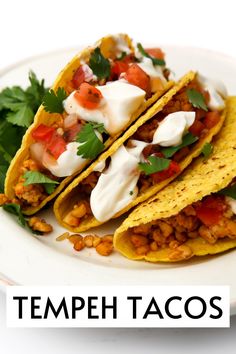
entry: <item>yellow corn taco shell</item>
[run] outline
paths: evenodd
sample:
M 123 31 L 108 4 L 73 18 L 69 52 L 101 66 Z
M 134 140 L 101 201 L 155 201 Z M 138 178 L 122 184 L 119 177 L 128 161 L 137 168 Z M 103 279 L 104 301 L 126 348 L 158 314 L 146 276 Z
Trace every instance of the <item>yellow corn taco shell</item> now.
M 54 207 L 54 212 L 57 219 L 60 224 L 73 232 L 82 232 L 94 227 L 103 224 L 92 216 L 82 221 L 78 227 L 72 227 L 63 221 L 63 219 L 67 213 L 71 210 L 73 205 L 78 201 L 78 194 L 75 190 L 81 182 L 92 173 L 98 163 L 102 162 L 115 153 L 122 144 L 138 130 L 138 128 L 150 119 L 157 113 L 161 111 L 166 104 L 171 100 L 173 96 L 195 79 L 196 73 L 192 72 L 189 72 L 172 88 L 159 100 L 137 121 L 127 130 L 125 134 L 121 137 L 91 165 L 68 186 L 60 195 L 55 202 Z M 184 158 L 180 164 L 180 170 L 179 174 L 191 163 L 194 158 L 200 155 L 202 148 L 206 143 L 211 141 L 214 135 L 216 135 L 221 128 L 223 124 L 225 116 L 225 110 L 221 115 L 221 119 L 209 132 L 204 138 L 199 140 L 191 150 L 188 156 Z M 135 206 L 151 197 L 166 186 L 174 179 L 176 178 L 177 174 L 151 187 L 142 193 L 126 207 L 117 213 L 113 218 L 115 218 L 123 214 Z
M 5 184 L 5 194 L 9 199 L 13 199 L 15 196 L 14 188 L 20 176 L 20 168 L 25 160 L 29 158 L 29 147 L 34 141 L 30 133 L 40 124 L 52 125 L 60 119 L 61 115 L 56 113 L 49 113 L 45 111 L 43 106 L 41 105 L 36 113 L 33 124 L 28 129 L 23 139 L 21 147 L 12 161 L 7 173 Z M 73 91 L 71 84 L 71 80 L 75 71 L 79 66 L 81 62 L 88 60 L 91 54 L 96 47 L 100 47 L 101 53 L 107 58 L 114 58 L 114 49 L 116 38 L 122 38 L 133 53 L 134 51 L 131 40 L 127 34 L 120 34 L 116 36 L 110 35 L 101 39 L 93 46 L 87 48 L 82 51 L 73 58 L 59 74 L 52 88 L 55 92 L 59 87 L 63 87 L 68 94 Z M 105 143 L 105 150 L 127 129 L 130 124 L 134 122 L 137 118 L 164 94 L 169 88 L 173 86 L 173 82 L 168 82 L 162 90 L 156 92 L 147 100 L 146 100 L 132 116 L 126 127 L 119 133 L 109 138 Z M 27 215 L 31 215 L 37 212 L 64 189 L 73 179 L 81 171 L 77 171 L 74 175 L 64 178 L 60 185 L 55 189 L 54 193 L 50 195 L 45 199 L 36 207 L 31 207 L 23 208 L 23 213 Z M 88 160 L 87 166 L 90 162 Z
M 180 181 L 176 181 L 171 184 L 152 198 L 139 206 L 133 211 L 117 230 L 114 237 L 114 245 L 117 250 L 125 256 L 133 260 L 144 260 L 152 262 L 172 262 L 168 257 L 168 249 L 163 249 L 153 252 L 149 252 L 145 255 L 137 255 L 133 245 L 130 240 L 130 231 L 133 227 L 147 224 L 153 221 L 170 217 L 176 215 L 187 206 L 202 199 L 204 197 L 217 192 L 229 185 L 229 184 L 236 175 L 236 141 L 235 137 L 236 125 L 236 97 L 229 97 L 226 106 L 227 111 L 225 123 L 219 135 L 215 138 L 213 154 L 206 160 L 202 157 L 195 160 L 182 175 Z M 200 237 L 195 239 L 189 239 L 185 244 L 189 246 L 192 250 L 192 256 L 202 256 L 220 253 L 230 249 L 236 247 L 236 239 L 220 239 L 214 244 L 210 244 Z

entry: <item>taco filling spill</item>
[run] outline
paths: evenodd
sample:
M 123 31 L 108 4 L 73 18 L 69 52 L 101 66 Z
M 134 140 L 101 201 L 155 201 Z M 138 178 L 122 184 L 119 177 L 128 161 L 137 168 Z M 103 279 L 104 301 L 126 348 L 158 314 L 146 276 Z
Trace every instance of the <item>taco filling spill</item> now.
M 123 223 L 115 233 L 114 242 L 115 248 L 128 258 L 136 260 L 143 259 L 152 262 L 170 262 L 186 260 L 194 256 L 201 256 L 209 254 L 214 254 L 225 251 L 236 246 L 236 145 L 235 141 L 236 115 L 236 98 L 229 98 L 227 102 L 227 114 L 225 124 L 218 136 L 215 138 L 214 149 L 209 157 L 198 158 L 184 173 L 179 181 L 173 183 L 159 193 L 150 200 L 136 208 Z
M 192 248 L 192 243 L 200 238 L 200 243 L 204 243 L 206 251 L 209 245 L 215 245 L 221 240 L 234 240 L 236 246 L 236 200 L 219 194 L 214 194 L 204 198 L 200 201 L 186 207 L 177 215 L 164 219 L 157 220 L 147 224 L 131 228 L 129 234 L 132 245 L 136 254 L 145 256 L 150 252 L 157 252 L 165 249 L 167 260 L 172 261 L 180 261 L 188 259 L 194 256 L 194 251 Z M 236 190 L 236 185 L 235 183 L 226 190 Z
M 223 122 L 222 110 L 225 106 L 224 99 L 226 95 L 224 87 L 212 83 L 201 76 L 197 76 L 178 91 L 161 110 L 129 136 L 119 148 L 108 157 L 96 165 L 91 173 L 81 180 L 74 190 L 69 187 L 64 193 L 65 198 L 59 197 L 55 205 L 55 212 L 59 203 L 69 205 L 60 216 L 63 220 L 63 226 L 80 231 L 105 222 L 112 218 L 122 214 L 133 206 L 148 198 L 174 178 L 190 163 L 192 158 L 200 154 L 203 145 L 217 133 Z M 91 224 L 92 218 L 97 220 Z
M 53 88 L 45 95 L 43 106 L 39 111 L 32 128 L 26 133 L 27 137 L 23 142 L 21 151 L 13 161 L 9 171 L 6 183 L 6 196 L 11 199 L 16 198 L 21 205 L 24 212 L 30 214 L 38 210 L 48 200 L 62 189 L 71 179 L 75 175 L 112 143 L 145 110 L 159 98 L 172 84 L 168 82 L 169 71 L 165 65 L 165 56 L 161 49 L 157 48 L 144 49 L 141 44 L 134 45 L 126 35 L 104 37 L 95 47 L 87 49 L 74 59 L 62 72 Z M 59 186 L 64 179 L 63 186 Z

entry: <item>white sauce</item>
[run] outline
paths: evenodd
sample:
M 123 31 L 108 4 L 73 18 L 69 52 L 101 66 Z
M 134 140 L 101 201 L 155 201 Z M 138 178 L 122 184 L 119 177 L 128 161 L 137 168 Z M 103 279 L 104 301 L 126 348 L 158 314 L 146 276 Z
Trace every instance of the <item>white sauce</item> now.
M 120 55 L 123 52 L 127 53 L 125 54 L 130 54 L 131 51 L 128 45 L 127 44 L 127 43 L 123 36 L 117 35 L 113 35 L 114 40 L 115 38 L 116 44 L 116 48 L 119 53 L 120 51 Z
M 236 200 L 230 197 L 226 197 L 226 201 L 231 208 L 231 209 L 234 214 L 236 214 Z
M 182 143 L 183 136 L 191 125 L 192 125 L 195 119 L 195 112 L 190 112 L 181 111 L 175 112 L 170 114 L 165 117 L 156 130 L 153 137 L 153 144 L 158 144 L 163 147 L 176 146 Z
M 77 114 L 82 120 L 94 122 L 103 123 L 106 129 L 110 135 L 114 135 L 123 129 L 129 121 L 132 115 L 140 106 L 144 101 L 145 95 L 145 91 L 134 85 L 118 80 L 103 86 L 97 86 L 104 98 L 101 102 L 99 109 L 95 109 L 91 110 L 83 108 L 74 97 L 74 92 L 71 93 L 64 102 L 64 108 L 68 114 Z
M 126 148 L 122 145 L 111 158 L 110 164 L 107 170 L 100 175 L 96 186 L 92 191 L 90 199 L 90 203 L 93 214 L 96 219 L 102 222 L 106 221 L 113 217 L 118 212 L 124 208 L 136 198 L 138 193 L 137 184 L 140 174 L 138 167 L 138 165 L 142 151 L 147 144 L 140 141 L 133 140 L 132 142 L 134 146 L 133 148 Z
M 43 163 L 46 168 L 54 175 L 58 177 L 65 177 L 70 176 L 77 171 L 81 169 L 85 164 L 87 160 L 82 158 L 81 156 L 77 155 L 77 151 L 78 147 L 82 144 L 76 142 L 72 142 L 67 144 L 66 151 L 65 151 L 60 155 L 55 164 L 45 163 L 46 162 Z
M 150 78 L 151 87 L 151 91 L 153 92 L 157 91 L 160 86 L 159 81 L 161 78 L 162 83 L 166 83 L 167 82 L 163 74 L 162 69 L 160 66 L 154 66 L 151 59 L 149 58 L 143 57 L 142 62 L 140 63 L 138 63 L 138 65 Z
M 97 164 L 93 170 L 95 172 L 101 172 L 105 169 L 106 163 L 106 161 L 104 160 L 102 161 L 101 161 L 98 163 Z
M 224 109 L 225 108 L 225 104 L 224 100 L 227 96 L 227 90 L 225 86 L 222 82 L 215 80 L 209 79 L 203 76 L 198 74 L 198 79 L 200 83 L 206 91 L 208 91 L 210 98 L 208 105 L 208 107 L 212 110 L 216 110 L 220 111 Z

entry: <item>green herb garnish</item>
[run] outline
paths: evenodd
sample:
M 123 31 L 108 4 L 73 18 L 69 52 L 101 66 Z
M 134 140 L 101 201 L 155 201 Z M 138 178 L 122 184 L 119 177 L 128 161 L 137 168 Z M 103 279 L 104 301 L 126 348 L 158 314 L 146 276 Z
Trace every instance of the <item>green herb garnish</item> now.
M 201 151 L 201 153 L 205 156 L 203 157 L 208 158 L 211 154 L 213 150 L 213 148 L 212 144 L 211 144 L 207 142 L 207 144 L 206 142 Z
M 25 90 L 18 86 L 14 86 L 10 88 L 5 88 L 0 94 L 0 118 L 2 118 L 2 114 L 4 114 L 4 119 L 8 121 L 10 124 L 28 128 L 32 122 L 39 105 L 41 104 L 42 98 L 47 91 L 47 90 L 44 86 L 44 80 L 39 81 L 34 73 L 31 71 L 29 75 L 30 86 Z
M 139 44 L 138 42 L 137 47 L 139 51 L 143 56 L 148 58 L 152 60 L 153 65 L 165 66 L 164 65 L 166 64 L 164 60 L 162 59 L 158 59 L 153 57 L 146 52 L 142 46 L 140 42 Z
M 111 66 L 109 60 L 104 57 L 101 52 L 99 47 L 97 47 L 92 54 L 90 58 L 89 65 L 93 72 L 93 74 L 97 76 L 99 80 L 100 79 L 105 79 L 109 77 L 110 76 Z
M 105 133 L 107 133 L 105 129 L 103 124 L 93 123 L 89 122 L 91 123 L 86 123 L 78 134 L 76 140 L 78 142 L 83 144 L 78 147 L 77 155 L 79 155 L 86 159 L 93 159 L 97 157 L 103 150 L 104 146 L 103 142 L 99 139 L 96 133 L 96 131 L 100 133 L 100 134 Z
M 65 89 L 61 87 L 59 87 L 56 92 L 51 89 L 44 95 L 43 100 L 43 104 L 45 111 L 49 112 L 50 113 L 63 113 L 64 109 L 63 102 L 66 98 L 67 96 Z
M 232 198 L 236 200 L 236 184 L 233 185 L 228 187 L 227 187 L 223 189 L 219 192 L 217 193 L 219 194 L 227 196 Z
M 25 89 L 18 86 L 15 86 L 6 88 L 0 92 L 0 192 L 3 192 L 6 172 L 12 159 L 19 148 L 21 144 L 22 138 L 27 128 L 32 122 L 35 114 L 42 101 L 42 98 L 48 90 L 44 86 L 44 80 L 39 81 L 34 73 L 31 71 L 29 75 L 30 86 Z
M 147 175 L 162 171 L 168 168 L 170 164 L 171 160 L 154 156 L 149 156 L 148 159 L 149 163 L 139 163 L 139 168 Z
M 187 91 L 186 91 L 189 102 L 193 105 L 193 107 L 202 109 L 206 111 L 208 111 L 208 109 L 204 99 L 204 96 L 198 91 L 194 89 L 187 89 Z
M 57 184 L 59 184 L 60 183 L 56 181 L 51 179 L 40 172 L 36 171 L 27 171 L 23 176 L 23 177 L 25 180 L 24 185 L 26 186 L 32 184 L 43 184 L 45 190 L 48 194 L 52 194 L 53 193 L 55 189 Z
M 21 211 L 21 209 L 20 205 L 13 203 L 7 203 L 9 204 L 4 204 L 2 207 L 5 211 L 14 215 L 17 216 L 18 223 L 22 226 L 25 227 L 28 225 L 27 221 L 23 215 Z
M 181 144 L 177 146 L 162 148 L 161 151 L 166 158 L 170 158 L 171 157 L 178 151 L 182 148 L 192 144 L 198 140 L 198 137 L 194 136 L 193 134 L 189 132 L 184 136 Z

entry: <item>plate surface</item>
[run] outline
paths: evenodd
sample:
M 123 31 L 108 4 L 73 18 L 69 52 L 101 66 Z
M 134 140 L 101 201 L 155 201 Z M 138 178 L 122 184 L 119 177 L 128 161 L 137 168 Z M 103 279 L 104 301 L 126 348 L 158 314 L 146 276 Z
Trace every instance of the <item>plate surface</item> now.
M 44 211 L 41 215 L 54 225 L 54 232 L 50 236 L 38 237 L 32 235 L 20 227 L 10 215 L 0 209 L 0 285 L 9 283 L 27 285 L 142 285 L 146 286 L 151 285 L 231 285 L 231 313 L 236 315 L 236 282 L 234 272 L 236 265 L 236 251 L 228 252 L 217 256 L 197 258 L 190 262 L 168 265 L 153 264 L 129 261 L 116 253 L 109 257 L 98 256 L 94 250 L 86 249 L 79 253 L 74 251 L 68 241 L 58 242 L 54 239 L 65 230 L 57 225 L 51 211 Z M 225 84 L 230 95 L 236 94 L 236 59 L 224 55 L 219 53 L 197 48 L 183 47 L 170 47 L 162 46 L 166 52 L 168 65 L 174 72 L 176 79 L 191 69 L 200 71 L 205 76 L 221 79 Z M 34 70 L 39 78 L 45 78 L 47 86 L 51 84 L 60 70 L 72 56 L 76 53 L 76 49 L 71 49 L 52 53 L 33 58 L 17 64 L 1 72 L 0 83 L 0 88 L 11 85 L 27 86 L 27 76 L 30 69 Z M 112 232 L 121 220 L 106 224 L 93 232 L 100 234 Z

